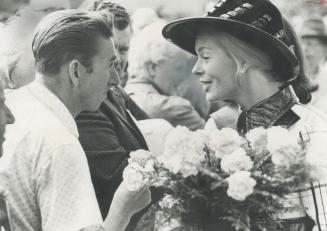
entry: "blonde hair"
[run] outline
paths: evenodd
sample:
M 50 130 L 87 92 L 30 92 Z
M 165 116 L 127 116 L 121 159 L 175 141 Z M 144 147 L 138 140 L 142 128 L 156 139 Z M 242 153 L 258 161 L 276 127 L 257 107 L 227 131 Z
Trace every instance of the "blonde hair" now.
M 235 79 L 239 85 L 239 74 L 242 67 L 246 64 L 246 68 L 250 68 L 258 70 L 265 74 L 265 75 L 270 77 L 271 80 L 274 80 L 271 78 L 273 75 L 273 62 L 270 56 L 263 51 L 252 45 L 248 43 L 243 41 L 232 35 L 223 31 L 213 30 L 217 37 L 217 42 L 227 55 L 231 57 L 235 62 L 237 66 L 237 70 L 236 72 Z

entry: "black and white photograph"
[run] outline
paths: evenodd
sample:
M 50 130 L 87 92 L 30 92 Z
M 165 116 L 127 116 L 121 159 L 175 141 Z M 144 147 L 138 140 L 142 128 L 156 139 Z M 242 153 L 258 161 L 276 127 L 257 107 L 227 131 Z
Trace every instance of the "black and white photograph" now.
M 63 0 L 0 0 L 0 231 L 327 231 L 327 0 Z

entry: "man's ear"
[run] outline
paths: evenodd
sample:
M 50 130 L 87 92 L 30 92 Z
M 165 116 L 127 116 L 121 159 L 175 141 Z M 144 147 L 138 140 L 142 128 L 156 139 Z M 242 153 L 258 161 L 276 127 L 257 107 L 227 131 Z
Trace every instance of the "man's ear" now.
M 150 77 L 153 78 L 156 76 L 156 64 L 152 63 L 148 65 L 147 66 L 147 70 Z
M 81 78 L 85 73 L 86 72 L 86 68 L 77 60 L 73 60 L 69 63 L 68 67 L 69 71 L 68 69 L 70 79 L 72 82 L 74 86 L 78 86 L 80 84 Z

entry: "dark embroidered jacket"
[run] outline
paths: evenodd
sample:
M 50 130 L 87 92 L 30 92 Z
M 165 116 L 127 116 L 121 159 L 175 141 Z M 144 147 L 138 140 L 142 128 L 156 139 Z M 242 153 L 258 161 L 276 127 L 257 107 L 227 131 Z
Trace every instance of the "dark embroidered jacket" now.
M 263 127 L 280 126 L 288 128 L 297 123 L 301 119 L 292 109 L 293 105 L 298 104 L 297 98 L 291 88 L 285 88 L 272 96 L 260 102 L 254 106 L 249 110 L 240 114 L 237 125 L 238 132 L 242 135 L 246 134 L 250 130 L 259 127 Z M 284 220 L 283 224 L 284 228 L 283 231 L 311 231 L 314 225 L 314 221 L 308 216 L 304 217 L 286 220 Z
M 300 118 L 297 114 L 293 112 L 291 108 L 297 103 L 297 99 L 293 91 L 289 88 L 285 88 L 272 96 L 260 102 L 247 111 L 240 114 L 237 125 L 238 132 L 243 135 L 253 128 L 261 127 L 280 126 L 289 127 L 296 123 Z

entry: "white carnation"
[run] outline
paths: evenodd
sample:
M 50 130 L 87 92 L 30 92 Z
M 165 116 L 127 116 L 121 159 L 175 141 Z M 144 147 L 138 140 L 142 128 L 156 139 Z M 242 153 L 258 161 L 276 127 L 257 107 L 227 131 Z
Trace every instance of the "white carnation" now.
M 225 155 L 222 159 L 221 162 L 221 166 L 222 170 L 229 174 L 238 171 L 242 171 L 242 170 L 246 171 L 251 169 L 253 167 L 253 163 L 249 156 L 248 156 L 243 148 L 239 148 L 229 155 Z
M 221 130 L 215 130 L 211 132 L 209 136 L 209 140 L 208 144 L 210 149 L 214 152 L 216 157 L 220 159 L 224 157 L 226 155 L 231 153 L 237 149 L 244 143 L 244 139 L 233 129 L 229 128 L 224 128 Z
M 245 171 L 234 172 L 230 177 L 227 178 L 228 183 L 228 187 L 227 194 L 232 198 L 239 201 L 244 201 L 247 197 L 253 193 L 254 185 L 255 187 L 256 183 L 255 179 L 251 178 L 250 173 L 251 172 Z
M 206 133 L 202 131 L 193 132 L 186 128 L 181 126 L 178 126 L 170 132 L 167 136 L 165 143 L 165 148 L 163 154 L 157 158 L 160 163 L 166 168 L 170 171 L 174 173 L 181 173 L 185 177 L 193 175 L 197 175 L 198 171 L 198 166 L 204 161 L 206 153 L 204 149 L 205 147 L 205 141 L 207 140 Z
M 246 139 L 250 142 L 251 147 L 256 153 L 260 153 L 264 152 L 267 148 L 267 131 L 266 129 L 262 127 L 258 127 L 258 128 L 251 129 L 246 135 Z
M 123 181 L 128 191 L 138 191 L 145 186 L 148 182 L 148 181 L 141 172 L 140 169 L 131 167 L 126 167 L 123 173 L 123 177 L 124 181 Z
M 276 126 L 277 127 L 272 127 L 268 129 L 267 130 L 267 149 L 271 152 L 279 151 L 279 150 L 289 146 L 295 147 L 299 147 L 298 140 L 298 136 L 296 136 L 284 128 Z
M 272 127 L 267 130 L 267 149 L 270 153 L 272 157 L 272 161 L 275 165 L 282 166 L 290 166 L 294 161 L 297 157 L 301 151 L 301 147 L 298 142 L 298 137 L 290 132 L 286 129 L 281 127 Z
M 167 209 L 172 210 L 173 208 L 177 206 L 181 206 L 181 201 L 177 199 L 170 195 L 165 195 L 159 202 L 159 206 L 163 209 Z
M 146 150 L 140 149 L 135 151 L 134 151 L 130 153 L 130 157 L 128 161 L 130 163 L 134 162 L 138 163 L 142 165 L 146 165 L 145 164 L 149 159 L 153 159 L 154 158 L 151 152 L 150 152 Z
M 132 191 L 138 191 L 146 185 L 150 183 L 153 179 L 155 176 L 155 170 L 154 168 L 155 164 L 155 160 L 152 154 L 149 152 L 145 150 L 138 150 L 130 153 L 130 157 L 128 161 L 129 162 L 128 166 L 124 169 L 123 175 L 123 179 L 126 186 L 127 190 Z

